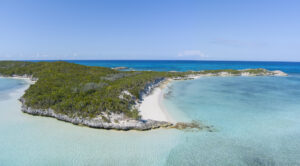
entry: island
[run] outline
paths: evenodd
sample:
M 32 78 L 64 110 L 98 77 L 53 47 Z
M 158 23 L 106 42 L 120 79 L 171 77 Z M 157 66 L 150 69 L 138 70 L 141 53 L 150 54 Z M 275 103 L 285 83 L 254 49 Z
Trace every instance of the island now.
M 220 70 L 211 70 L 178 72 L 139 71 L 122 71 L 104 67 L 86 66 L 62 61 L 52 62 L 5 61 L 0 61 L 0 76 L 4 77 L 27 78 L 34 82 L 20 99 L 22 106 L 21 110 L 25 113 L 35 115 L 51 117 L 78 125 L 82 125 L 94 128 L 125 130 L 147 130 L 164 127 L 165 128 L 204 128 L 208 126 L 200 126 L 194 122 L 189 123 L 175 122 L 148 119 L 142 118 L 139 108 L 145 97 L 149 95 L 155 88 L 167 81 L 193 79 L 204 76 L 286 76 L 287 74 L 281 71 L 271 71 L 264 69 L 254 69 L 234 70 L 230 69 Z

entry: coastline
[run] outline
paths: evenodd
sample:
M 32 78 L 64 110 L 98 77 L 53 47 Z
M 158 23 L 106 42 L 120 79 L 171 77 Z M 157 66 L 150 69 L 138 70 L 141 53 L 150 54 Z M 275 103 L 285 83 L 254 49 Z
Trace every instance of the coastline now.
M 142 102 L 139 106 L 139 111 L 141 116 L 143 120 L 147 120 L 152 119 L 150 120 L 165 121 L 175 123 L 174 119 L 170 116 L 168 112 L 163 105 L 162 101 L 163 99 L 163 89 L 166 88 L 167 84 L 171 81 L 173 80 L 169 79 L 167 80 L 165 80 L 160 83 L 159 86 L 153 88 L 152 92 L 143 98 Z
M 36 116 L 42 116 L 55 118 L 55 119 L 71 123 L 75 125 L 82 125 L 93 128 L 107 129 L 124 130 L 124 131 L 131 130 L 149 130 L 159 128 L 167 128 L 173 126 L 173 123 L 151 119 L 143 120 L 137 120 L 128 118 L 123 114 L 113 114 L 108 115 L 108 114 L 102 115 L 111 121 L 106 121 L 99 117 L 93 118 L 71 117 L 64 115 L 56 113 L 53 109 L 49 108 L 50 109 L 35 109 L 27 106 L 24 98 L 21 97 L 24 95 L 26 90 L 30 87 L 30 85 L 34 84 L 38 79 L 32 77 L 28 75 L 20 76 L 16 75 L 10 76 L 2 76 L 1 74 L 0 78 L 6 78 L 24 80 L 29 84 L 18 91 L 18 94 L 21 94 L 19 100 L 21 103 L 21 112 L 29 114 Z M 156 80 L 158 81 L 150 85 L 150 86 L 145 88 L 143 95 L 149 95 L 147 94 L 153 90 L 152 85 L 158 85 L 163 80 Z
M 163 77 L 156 80 L 147 84 L 144 89 L 140 90 L 140 97 L 136 101 L 133 107 L 139 110 L 141 118 L 137 119 L 130 118 L 126 116 L 122 113 L 109 113 L 102 112 L 99 116 L 91 118 L 88 117 L 70 116 L 63 114 L 58 113 L 54 110 L 50 108 L 46 109 L 32 108 L 26 105 L 26 100 L 22 97 L 18 100 L 22 103 L 21 111 L 28 114 L 41 116 L 52 117 L 59 120 L 71 123 L 75 125 L 81 125 L 93 128 L 107 129 L 124 130 L 149 130 L 159 128 L 177 128 L 181 129 L 182 126 L 195 128 L 195 123 L 187 123 L 175 122 L 165 109 L 162 103 L 163 97 L 163 89 L 170 81 L 183 80 L 195 79 L 199 78 L 203 76 L 219 76 L 223 77 L 238 76 L 286 76 L 287 74 L 280 71 L 272 71 L 262 70 L 265 72 L 255 73 L 250 73 L 242 69 L 241 72 L 237 74 L 233 74 L 228 72 L 206 73 L 198 73 L 187 75 L 186 77 L 166 78 Z M 23 79 L 27 81 L 29 85 L 23 92 L 23 95 L 26 91 L 30 86 L 30 85 L 35 83 L 38 79 L 30 75 L 25 75 L 21 76 L 15 75 L 6 77 L 0 75 L 0 77 L 7 78 L 19 79 Z M 199 127 L 197 123 L 197 127 Z

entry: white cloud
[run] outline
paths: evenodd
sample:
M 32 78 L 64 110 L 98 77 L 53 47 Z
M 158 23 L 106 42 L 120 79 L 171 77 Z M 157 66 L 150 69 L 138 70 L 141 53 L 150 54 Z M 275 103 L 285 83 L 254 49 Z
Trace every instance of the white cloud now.
M 188 58 L 199 59 L 207 57 L 207 55 L 206 55 L 202 52 L 199 50 L 185 50 L 185 51 L 178 53 L 178 57 L 183 57 Z

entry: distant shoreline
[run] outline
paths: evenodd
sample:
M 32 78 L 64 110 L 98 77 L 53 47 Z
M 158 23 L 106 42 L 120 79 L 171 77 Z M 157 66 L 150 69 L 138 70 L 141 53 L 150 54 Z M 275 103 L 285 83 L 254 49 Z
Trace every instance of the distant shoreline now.
M 204 60 L 186 59 L 180 59 L 176 60 L 172 59 L 164 59 L 160 60 L 156 59 L 149 60 L 151 59 L 130 59 L 132 60 L 124 59 L 83 59 L 79 60 L 73 59 L 52 59 L 47 60 L 17 60 L 15 61 L 20 61 L 37 62 L 51 62 L 60 61 L 64 61 L 68 62 L 68 61 L 72 62 L 81 61 L 191 61 L 216 62 L 263 62 L 268 63 L 268 62 L 272 63 L 272 62 L 276 63 L 280 62 L 285 63 L 300 63 L 300 61 L 293 61 L 275 60 Z

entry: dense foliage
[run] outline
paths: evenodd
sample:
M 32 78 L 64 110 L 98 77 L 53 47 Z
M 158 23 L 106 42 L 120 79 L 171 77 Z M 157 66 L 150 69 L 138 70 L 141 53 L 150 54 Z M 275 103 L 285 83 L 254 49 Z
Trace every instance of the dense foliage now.
M 39 80 L 27 90 L 24 96 L 27 105 L 33 108 L 40 108 L 44 109 L 51 108 L 57 112 L 71 116 L 94 117 L 104 112 L 108 113 L 113 112 L 119 113 L 124 112 L 128 117 L 138 118 L 138 114 L 137 110 L 132 109 L 135 99 L 139 99 L 140 91 L 144 89 L 147 84 L 164 77 L 181 76 L 184 73 L 157 72 L 151 71 L 119 71 L 108 68 L 100 67 L 94 67 L 86 66 L 64 62 L 25 62 L 3 61 L 0 64 L 0 72 L 2 75 L 9 76 L 17 75 L 21 76 L 26 75 L 31 75 Z M 129 91 L 134 96 L 131 96 L 122 92 Z

